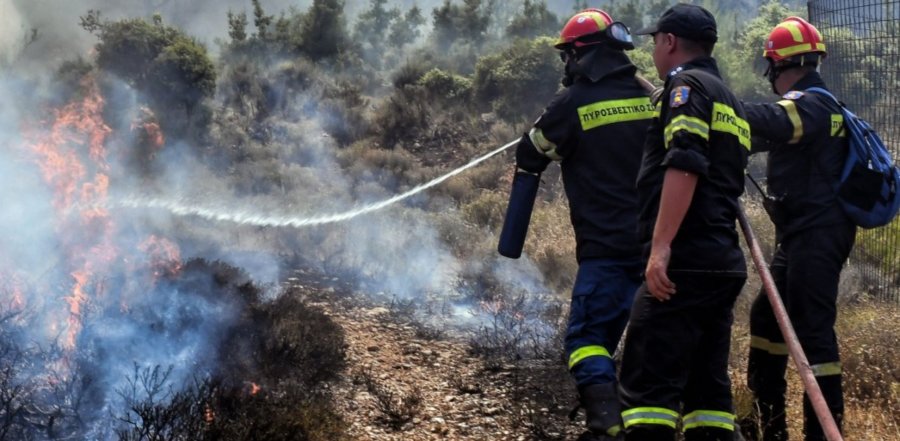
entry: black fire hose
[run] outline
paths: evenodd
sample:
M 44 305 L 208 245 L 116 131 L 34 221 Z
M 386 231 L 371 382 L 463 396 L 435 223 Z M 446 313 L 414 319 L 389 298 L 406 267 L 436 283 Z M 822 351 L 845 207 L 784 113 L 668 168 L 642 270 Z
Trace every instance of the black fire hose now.
M 743 205 L 739 205 L 738 218 L 751 254 L 752 259 L 758 271 L 767 296 L 791 357 L 795 364 L 813 408 L 828 441 L 843 441 L 842 436 L 830 411 L 795 332 L 768 267 L 762 256 L 762 252 L 744 211 Z

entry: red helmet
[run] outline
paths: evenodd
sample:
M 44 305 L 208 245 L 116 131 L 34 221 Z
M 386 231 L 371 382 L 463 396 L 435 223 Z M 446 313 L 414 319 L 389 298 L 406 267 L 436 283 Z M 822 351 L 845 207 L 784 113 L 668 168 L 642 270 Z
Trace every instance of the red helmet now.
M 578 41 L 582 38 L 589 35 L 606 31 L 607 27 L 611 25 L 613 21 L 609 14 L 597 8 L 588 8 L 576 14 L 566 23 L 561 32 L 559 37 L 554 45 L 555 48 L 562 49 L 569 44 L 579 47 L 597 43 Z
M 821 34 L 813 25 L 801 18 L 792 16 L 779 23 L 771 32 L 766 41 L 763 56 L 770 59 L 775 63 L 808 54 L 822 57 L 826 56 L 826 49 Z

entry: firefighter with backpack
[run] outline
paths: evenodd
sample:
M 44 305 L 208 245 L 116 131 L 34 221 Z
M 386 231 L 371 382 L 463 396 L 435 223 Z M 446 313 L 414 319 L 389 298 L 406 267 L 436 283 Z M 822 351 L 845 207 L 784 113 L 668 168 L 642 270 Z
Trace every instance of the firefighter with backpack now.
M 789 17 L 775 27 L 766 40 L 763 56 L 769 64 L 765 74 L 774 91 L 782 99 L 770 104 L 743 104 L 754 138 L 753 152 L 768 151 L 766 208 L 776 228 L 776 250 L 770 265 L 772 275 L 830 410 L 840 427 L 843 414 L 842 371 L 834 325 L 840 273 L 854 244 L 857 226 L 841 207 L 836 189 L 848 155 L 848 137 L 840 105 L 823 90 L 827 87 L 817 71 L 826 55 L 826 48 L 821 35 L 815 27 L 801 18 Z M 787 440 L 785 408 L 787 348 L 767 298 L 762 292 L 752 305 L 750 324 L 751 338 L 748 371 L 748 386 L 752 390 L 760 425 L 746 432 L 750 439 L 768 441 Z M 804 396 L 804 440 L 826 440 L 808 398 Z

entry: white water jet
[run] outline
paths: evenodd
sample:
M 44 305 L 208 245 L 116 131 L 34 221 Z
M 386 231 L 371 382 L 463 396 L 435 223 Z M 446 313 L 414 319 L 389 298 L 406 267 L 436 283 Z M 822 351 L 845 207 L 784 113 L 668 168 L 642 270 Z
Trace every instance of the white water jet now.
M 289 227 L 298 228 L 346 221 L 361 215 L 382 209 L 437 185 L 473 167 L 518 143 L 518 138 L 444 175 L 388 199 L 373 203 L 345 212 L 308 217 L 299 217 L 287 215 L 262 215 L 249 211 L 231 211 L 226 209 L 204 206 L 191 202 L 174 201 L 158 198 L 130 197 L 110 202 L 114 206 L 133 208 L 150 208 L 166 210 L 177 216 L 195 216 L 218 222 L 229 222 L 245 225 L 276 227 Z

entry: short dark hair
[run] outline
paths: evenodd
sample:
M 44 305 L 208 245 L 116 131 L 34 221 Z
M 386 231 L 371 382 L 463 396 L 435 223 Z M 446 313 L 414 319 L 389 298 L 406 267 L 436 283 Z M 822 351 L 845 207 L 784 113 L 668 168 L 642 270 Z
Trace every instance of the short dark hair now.
M 681 48 L 686 52 L 699 55 L 711 56 L 716 42 L 708 41 L 703 41 L 693 40 L 681 37 L 676 37 Z

